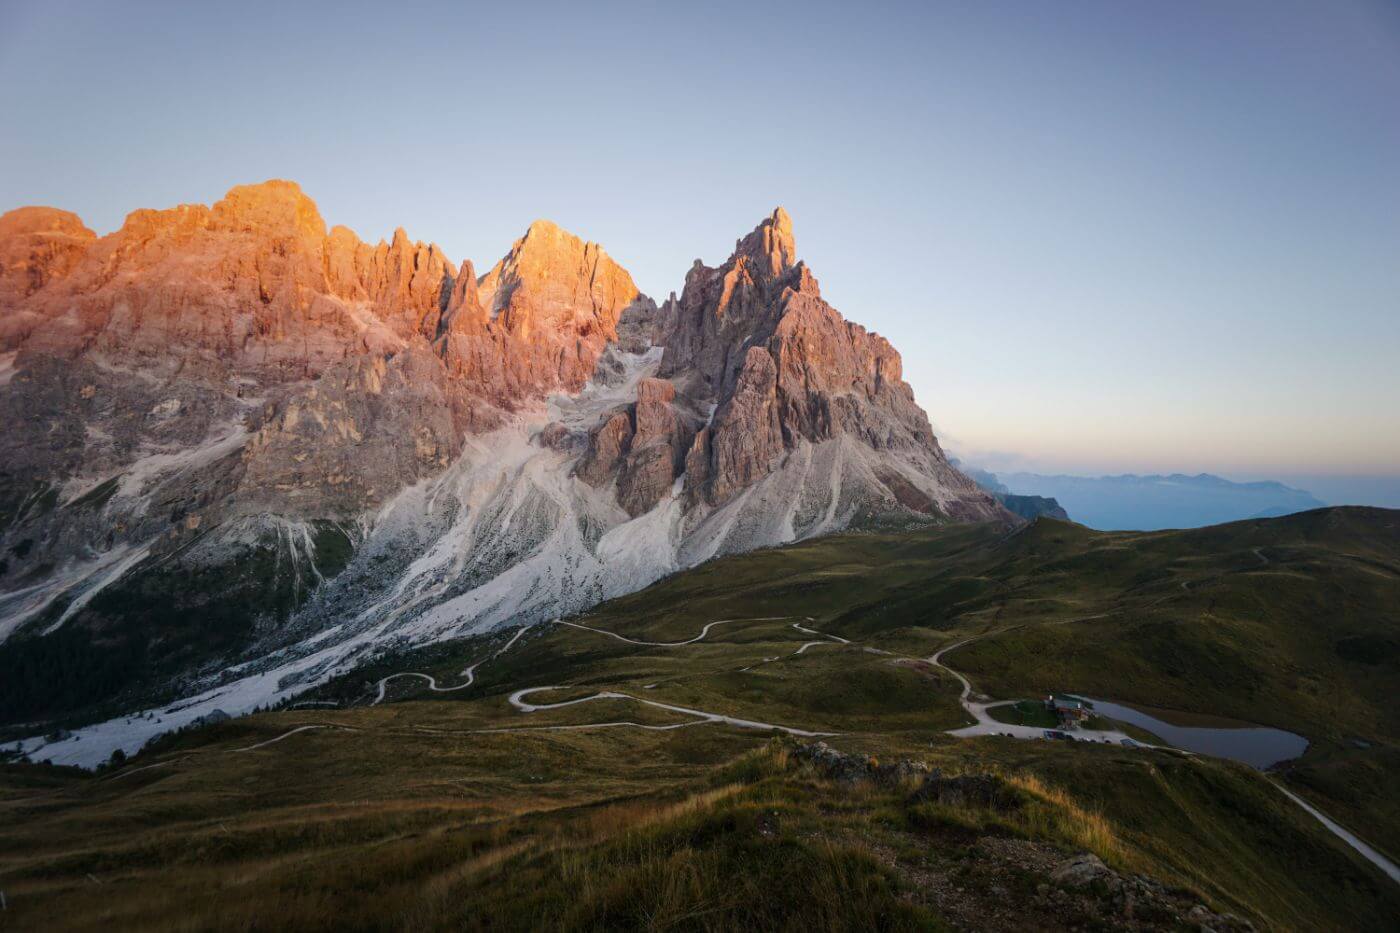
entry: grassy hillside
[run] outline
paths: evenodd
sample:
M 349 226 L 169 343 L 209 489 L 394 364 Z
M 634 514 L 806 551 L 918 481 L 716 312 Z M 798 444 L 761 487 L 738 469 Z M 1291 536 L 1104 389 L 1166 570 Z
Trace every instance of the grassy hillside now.
M 1093 917 L 1075 902 L 1048 901 L 1049 870 L 1076 852 L 1092 851 L 1125 874 L 1146 873 L 1197 901 L 1271 928 L 1380 930 L 1400 906 L 1396 892 L 1246 768 L 1155 753 L 998 740 L 926 743 L 861 733 L 832 741 L 889 760 L 910 754 L 955 774 L 993 775 L 1009 790 L 1013 805 L 917 802 L 911 784 L 848 783 L 820 775 L 759 733 L 709 726 L 661 732 L 630 729 L 463 735 L 489 701 L 402 704 L 315 716 L 337 728 L 303 732 L 263 748 L 240 751 L 312 719 L 304 714 L 269 714 L 211 729 L 97 778 L 28 768 L 0 772 L 0 845 L 5 853 L 0 878 L 15 929 L 390 928 L 733 928 L 740 923 L 791 929 L 939 929 L 950 923 L 982 929 L 1069 928 Z
M 1034 695 L 1054 690 L 1075 691 L 1146 705 L 1230 717 L 1298 732 L 1312 743 L 1302 760 L 1282 770 L 1291 784 L 1391 854 L 1400 853 L 1400 798 L 1387 786 L 1400 765 L 1400 708 L 1393 702 L 1400 684 L 1400 512 L 1370 509 L 1326 509 L 1278 519 L 1251 521 L 1190 531 L 1141 534 L 1096 534 L 1073 526 L 1039 523 L 1002 548 L 992 569 L 997 591 L 957 607 L 959 618 L 990 614 L 986 629 L 993 633 L 949 654 L 949 663 L 972 676 L 979 689 L 998 696 Z M 1050 614 L 1041 610 L 1049 598 L 1060 603 Z
M 1387 849 L 1395 836 L 1396 658 L 1400 514 L 1375 510 L 1332 510 L 1189 532 L 1108 535 L 1049 520 L 1018 530 L 963 526 L 900 534 L 840 536 L 714 562 L 569 621 L 532 630 L 501 655 L 505 634 L 437 646 L 328 683 L 314 698 L 338 707 L 281 711 L 167 738 L 123 766 L 94 776 L 29 765 L 0 770 L 0 880 L 14 928 L 622 928 L 963 929 L 1174 928 L 1196 902 L 1271 929 L 1389 929 L 1400 912 L 1400 890 L 1247 767 L 1173 752 L 946 735 L 965 721 L 953 678 L 920 658 L 971 635 L 984 636 L 947 655 L 984 692 L 1008 698 L 1061 689 L 1275 725 L 1306 734 L 1315 744 L 1284 776 L 1301 792 Z M 997 793 L 919 797 L 919 776 L 849 781 L 814 768 L 797 747 L 814 740 L 712 722 L 646 701 L 814 732 L 858 761 L 918 761 Z M 1080 852 L 1094 852 L 1122 878 L 1155 878 L 1166 900 L 1127 907 L 1117 880 L 1076 888 L 1053 876 L 1056 866 Z M 433 694 L 419 678 L 389 681 L 385 705 L 372 705 L 380 676 L 413 669 L 456 685 L 465 665 L 484 659 L 469 690 Z M 527 713 L 510 705 L 513 691 L 550 686 L 526 700 L 542 704 L 612 693 L 624 695 Z M 706 623 L 728 619 L 701 641 L 672 647 L 630 643 L 691 640 Z

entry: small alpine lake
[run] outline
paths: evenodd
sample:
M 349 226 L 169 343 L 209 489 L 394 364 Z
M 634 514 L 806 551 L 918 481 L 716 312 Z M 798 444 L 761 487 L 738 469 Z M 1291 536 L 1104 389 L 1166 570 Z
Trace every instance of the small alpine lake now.
M 1151 713 L 1142 708 L 1089 697 L 1080 697 L 1093 707 L 1094 713 L 1145 729 L 1171 745 L 1185 750 L 1238 761 L 1262 770 L 1280 762 L 1301 756 L 1309 744 L 1304 737 L 1287 731 L 1224 718 L 1167 710 L 1154 709 Z

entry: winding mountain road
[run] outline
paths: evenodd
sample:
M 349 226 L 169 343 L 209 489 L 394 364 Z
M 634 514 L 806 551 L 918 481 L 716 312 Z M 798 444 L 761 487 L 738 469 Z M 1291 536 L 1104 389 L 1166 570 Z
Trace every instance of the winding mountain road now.
M 926 660 L 930 664 L 942 668 L 960 682 L 962 688 L 959 699 L 964 709 L 974 720 L 974 724 L 955 730 L 950 730 L 950 734 L 960 737 L 991 735 L 1009 736 L 1018 738 L 1041 739 L 1045 737 L 1046 728 L 1003 723 L 996 720 L 987 711 L 992 708 L 1011 704 L 1017 701 L 1010 700 L 978 702 L 973 700 L 971 683 L 965 676 L 942 661 L 943 654 L 986 636 L 978 634 L 942 648 Z M 1073 736 L 1076 741 L 1122 744 L 1125 739 L 1134 744 L 1150 748 L 1158 747 L 1136 740 L 1119 730 L 1096 730 L 1079 728 L 1074 730 Z
M 781 731 L 795 736 L 810 737 L 834 736 L 840 733 L 804 729 L 730 716 L 720 713 L 663 703 L 613 691 L 603 691 L 589 696 L 551 704 L 532 704 L 523 698 L 540 691 L 562 689 L 556 685 L 519 689 L 508 698 L 512 706 L 524 713 L 556 709 L 597 700 L 622 699 L 696 718 L 688 722 L 660 725 L 651 725 L 625 721 L 607 721 L 595 723 L 472 730 L 476 733 L 509 732 L 542 730 L 573 731 L 586 729 L 628 727 L 662 731 L 709 723 L 725 724 L 741 728 Z M 647 647 L 677 648 L 702 642 L 716 626 L 738 622 L 781 621 L 791 617 L 756 617 L 744 619 L 724 619 L 706 623 L 695 637 L 675 642 L 656 642 L 633 639 L 607 630 L 558 619 L 554 620 L 557 624 L 605 635 L 626 643 Z M 449 687 L 439 686 L 434 676 L 423 672 L 400 672 L 386 676 L 379 681 L 377 695 L 371 705 L 378 705 L 386 699 L 387 684 L 394 679 L 416 677 L 426 681 L 429 689 L 436 692 L 454 692 L 471 686 L 475 679 L 474 670 L 483 663 L 502 654 L 515 644 L 524 631 L 522 627 L 502 648 L 463 670 L 464 683 Z M 851 644 L 847 639 L 803 627 L 799 622 L 792 626 L 803 633 L 821 636 L 824 640 L 804 643 L 793 655 L 799 655 L 811 647 L 824 644 Z M 245 750 L 262 747 L 302 731 L 320 726 L 304 726 Z
M 825 645 L 836 644 L 851 645 L 850 641 L 842 637 L 828 634 L 804 627 L 798 623 L 793 623 L 792 627 L 801 632 L 808 634 L 821 636 L 824 640 L 810 641 L 803 644 L 789 656 L 794 657 L 804 654 L 809 648 Z M 809 617 L 806 621 L 813 621 Z
M 698 643 L 706 638 L 714 626 L 738 622 L 782 621 L 791 617 L 759 617 L 744 619 L 727 619 L 707 623 L 697 635 L 689 639 L 675 642 L 654 642 L 632 639 L 613 632 L 563 620 L 554 620 L 558 624 L 606 635 L 629 644 L 653 647 L 680 647 Z M 804 627 L 795 621 L 791 626 L 802 633 L 820 636 L 824 640 L 812 641 L 801 644 L 797 650 L 788 655 L 768 657 L 738 670 L 742 672 L 750 671 L 759 666 L 779 660 L 783 657 L 792 657 L 804 654 L 809 648 L 830 644 L 851 645 L 850 641 L 842 637 Z M 815 621 L 810 617 L 803 617 L 808 622 Z M 651 685 L 642 689 L 651 689 Z
M 1400 867 L 1395 863 L 1297 795 L 1287 789 L 1280 782 L 1272 781 L 1278 790 L 1321 823 L 1329 830 L 1345 842 L 1367 860 L 1376 866 L 1393 881 L 1400 885 Z
M 792 626 L 795 629 L 806 634 L 815 635 L 831 641 L 843 644 L 852 644 L 849 640 L 842 637 L 808 628 L 803 626 L 799 623 L 794 622 Z M 805 617 L 805 620 L 810 622 L 815 621 L 809 617 Z M 811 644 L 816 644 L 821 642 L 808 643 Z
M 456 692 L 472 686 L 475 681 L 475 670 L 486 661 L 498 657 L 512 647 L 526 630 L 522 626 L 502 648 L 464 669 L 461 674 L 465 679 L 463 683 L 450 687 L 440 687 L 434 676 L 421 672 L 400 672 L 383 677 L 377 684 L 378 692 L 371 705 L 379 705 L 385 698 L 388 681 L 403 678 L 419 678 L 427 682 L 428 689 L 435 692 L 444 693 Z

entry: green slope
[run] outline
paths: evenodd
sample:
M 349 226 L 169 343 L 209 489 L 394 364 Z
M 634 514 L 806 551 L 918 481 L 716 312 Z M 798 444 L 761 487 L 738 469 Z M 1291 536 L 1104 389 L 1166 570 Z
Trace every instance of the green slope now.
M 118 769 L 94 776 L 16 765 L 0 774 L 0 880 L 18 927 L 205 928 L 770 928 L 1061 928 L 1123 925 L 1122 906 L 1100 890 L 1063 899 L 1044 866 L 1087 849 L 1123 873 L 1150 875 L 1194 901 L 1275 929 L 1389 929 L 1400 912 L 1400 890 L 1246 766 L 1163 751 L 945 735 L 966 721 L 951 675 L 918 659 L 969 635 L 985 636 L 948 655 L 981 691 L 1008 698 L 1070 688 L 1161 707 L 1235 717 L 1301 732 L 1314 743 L 1282 776 L 1333 816 L 1392 853 L 1397 830 L 1396 612 L 1400 602 L 1400 512 L 1336 509 L 1186 532 L 1104 534 L 1048 519 L 1018 530 L 962 526 L 895 534 L 844 535 L 712 562 L 570 621 L 595 628 L 541 626 L 498 657 L 505 635 L 436 646 L 341 678 L 316 694 L 341 709 L 283 710 L 169 738 Z M 641 700 L 813 731 L 838 732 L 831 745 L 885 762 L 906 758 L 1007 785 L 1022 803 L 1008 812 L 971 802 L 915 804 L 908 786 L 851 785 L 813 772 L 766 732 L 710 723 Z M 372 706 L 380 676 L 420 670 L 455 685 L 464 666 L 485 657 L 472 688 L 438 695 L 415 678 L 391 681 L 386 704 Z M 606 691 L 628 695 L 525 714 L 508 702 L 513 690 L 547 686 L 532 702 L 556 702 Z M 602 632 L 653 642 L 687 640 L 719 618 L 706 639 L 678 648 L 630 644 Z M 1171 929 L 1177 920 L 1138 917 L 1144 928 Z M 851 639 L 849 645 L 792 628 L 794 624 Z

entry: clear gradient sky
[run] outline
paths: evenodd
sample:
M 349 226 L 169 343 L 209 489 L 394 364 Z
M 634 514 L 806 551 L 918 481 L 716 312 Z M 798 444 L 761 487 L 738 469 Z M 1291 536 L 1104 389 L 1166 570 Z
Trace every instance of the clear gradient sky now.
M 793 214 L 799 251 L 843 314 L 888 336 L 904 355 L 906 376 L 950 449 L 991 466 L 1077 473 L 1207 471 L 1233 475 L 1365 474 L 1400 477 L 1400 4 L 1378 0 L 1216 0 L 953 3 L 513 4 L 0 2 L 0 210 L 33 202 L 69 208 L 105 234 L 131 209 L 216 200 L 230 185 L 281 176 L 299 181 L 327 218 L 374 240 L 398 227 L 486 267 L 539 215 L 603 244 L 658 299 L 679 286 L 694 257 L 715 264 L 777 203 Z

